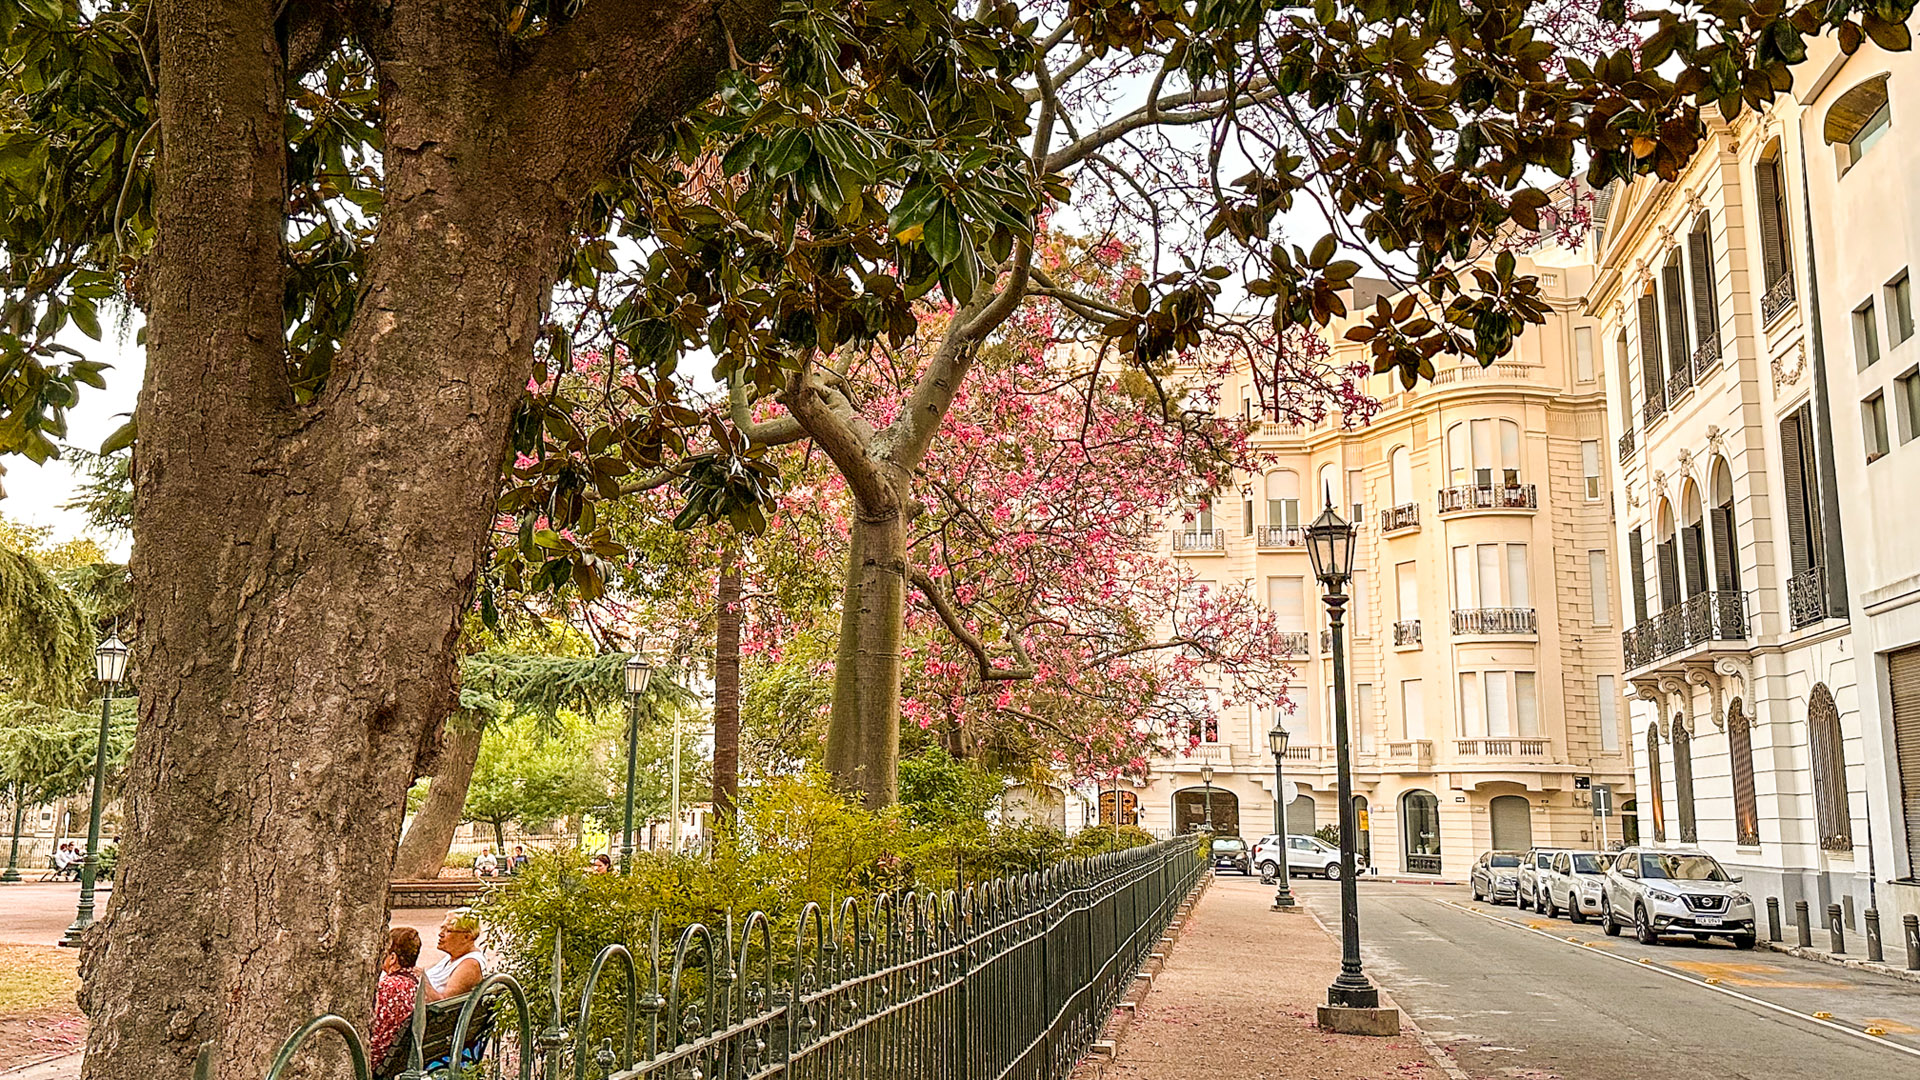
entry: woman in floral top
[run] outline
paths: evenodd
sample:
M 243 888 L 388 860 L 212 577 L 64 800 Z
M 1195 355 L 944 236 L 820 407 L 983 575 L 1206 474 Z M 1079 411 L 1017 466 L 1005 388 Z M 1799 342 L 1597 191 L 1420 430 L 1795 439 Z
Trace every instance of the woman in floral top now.
M 416 968 L 422 942 L 418 932 L 408 926 L 390 929 L 388 946 L 383 959 L 374 1008 L 369 1049 L 370 1066 L 377 1072 L 409 1018 L 415 1001 L 420 975 Z

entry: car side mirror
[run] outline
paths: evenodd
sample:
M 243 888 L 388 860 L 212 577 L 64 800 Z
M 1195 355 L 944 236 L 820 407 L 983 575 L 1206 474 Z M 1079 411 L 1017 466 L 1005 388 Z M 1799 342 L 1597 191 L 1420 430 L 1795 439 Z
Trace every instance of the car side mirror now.
M 1735 875 L 1730 878 L 1731 883 L 1742 883 L 1744 879 L 1743 875 Z

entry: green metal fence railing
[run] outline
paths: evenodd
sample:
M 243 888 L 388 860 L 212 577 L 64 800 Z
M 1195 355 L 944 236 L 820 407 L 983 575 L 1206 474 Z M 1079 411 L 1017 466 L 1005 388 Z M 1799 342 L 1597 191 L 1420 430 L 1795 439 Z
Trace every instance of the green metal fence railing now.
M 722 926 L 690 925 L 665 949 L 657 914 L 648 943 L 606 946 L 593 960 L 572 1008 L 563 1001 L 563 951 L 556 931 L 547 1023 L 538 1030 L 526 992 L 510 975 L 492 974 L 457 1011 L 436 1022 L 454 1025 L 450 1038 L 429 1031 L 429 1007 L 416 1005 L 403 1068 L 390 1074 L 397 1080 L 515 1076 L 515 1080 L 972 1080 L 1056 1080 L 1067 1075 L 1098 1034 L 1206 867 L 1191 837 L 1171 840 L 946 892 L 849 900 L 830 911 L 809 903 L 788 943 L 777 942 L 772 923 L 760 911 Z M 265 1079 L 279 1080 L 313 1039 L 327 1031 L 347 1044 L 329 1071 L 363 1080 L 382 1078 L 382 1063 L 368 1061 L 363 1034 L 339 1016 L 310 1020 L 285 1043 Z M 438 1048 L 472 1046 L 474 1030 L 488 1033 L 476 1051 L 431 1056 Z

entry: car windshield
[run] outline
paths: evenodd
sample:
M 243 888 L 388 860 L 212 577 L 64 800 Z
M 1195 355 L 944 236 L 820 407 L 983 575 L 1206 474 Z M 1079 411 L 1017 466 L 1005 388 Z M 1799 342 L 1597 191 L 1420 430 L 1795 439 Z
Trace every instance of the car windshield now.
M 1225 851 L 1239 851 L 1245 847 L 1244 841 L 1238 838 L 1223 838 L 1215 840 L 1213 845 L 1216 852 Z
M 1511 868 L 1520 866 L 1520 857 L 1510 854 L 1493 854 L 1490 860 L 1490 865 L 1496 867 Z
M 1583 874 L 1601 874 L 1605 872 L 1607 865 L 1607 860 L 1602 856 L 1594 854 L 1576 854 L 1572 856 L 1574 873 Z
M 1642 877 L 1649 879 L 1661 879 L 1724 882 L 1729 880 L 1719 864 L 1710 856 L 1686 854 L 1658 854 L 1644 853 L 1641 857 Z

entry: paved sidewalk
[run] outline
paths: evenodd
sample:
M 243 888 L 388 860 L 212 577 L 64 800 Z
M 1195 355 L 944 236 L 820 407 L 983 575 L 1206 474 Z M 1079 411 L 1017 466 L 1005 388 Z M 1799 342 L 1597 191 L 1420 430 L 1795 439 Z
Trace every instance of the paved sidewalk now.
M 1110 1062 L 1084 1065 L 1075 1074 L 1082 1080 L 1350 1080 L 1443 1080 L 1444 1075 L 1408 1026 L 1397 1039 L 1327 1035 L 1314 1027 L 1314 1011 L 1338 969 L 1339 946 L 1308 913 L 1280 914 L 1268 910 L 1273 890 L 1253 880 L 1224 877 L 1213 882 L 1198 903 Z

